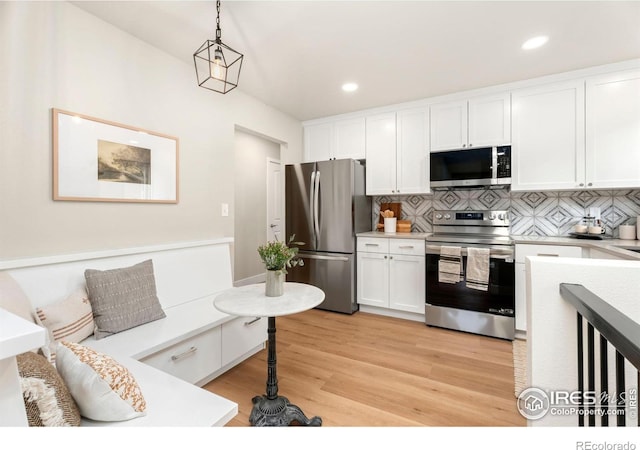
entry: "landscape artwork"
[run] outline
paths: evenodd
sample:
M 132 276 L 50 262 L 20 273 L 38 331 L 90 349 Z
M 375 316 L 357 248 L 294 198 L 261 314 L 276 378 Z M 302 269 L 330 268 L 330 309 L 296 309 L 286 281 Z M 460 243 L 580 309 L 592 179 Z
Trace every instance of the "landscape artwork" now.
M 102 140 L 98 140 L 98 180 L 102 181 L 139 184 L 151 185 L 151 149 Z

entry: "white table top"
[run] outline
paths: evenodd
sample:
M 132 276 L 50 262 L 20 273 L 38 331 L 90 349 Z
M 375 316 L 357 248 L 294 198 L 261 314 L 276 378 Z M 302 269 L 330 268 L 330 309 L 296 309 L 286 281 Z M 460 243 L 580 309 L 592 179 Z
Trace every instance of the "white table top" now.
M 219 310 L 228 314 L 244 317 L 254 316 L 263 317 L 273 317 L 298 313 L 318 306 L 325 298 L 324 292 L 320 289 L 309 284 L 289 282 L 284 282 L 284 295 L 277 297 L 266 297 L 265 292 L 265 284 L 261 283 L 233 288 L 222 292 L 214 297 L 213 304 Z

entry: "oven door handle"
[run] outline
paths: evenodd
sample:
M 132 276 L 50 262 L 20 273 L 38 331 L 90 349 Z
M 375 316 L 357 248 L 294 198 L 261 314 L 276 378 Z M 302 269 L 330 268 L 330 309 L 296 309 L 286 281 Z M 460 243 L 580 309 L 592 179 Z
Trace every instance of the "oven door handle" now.
M 490 259 L 498 259 L 505 260 L 508 262 L 513 262 L 514 254 L 513 250 L 500 250 L 490 249 Z M 426 245 L 426 249 L 425 253 L 432 255 L 439 255 L 441 252 L 441 245 Z M 461 247 L 461 256 L 467 256 L 467 251 L 465 247 Z

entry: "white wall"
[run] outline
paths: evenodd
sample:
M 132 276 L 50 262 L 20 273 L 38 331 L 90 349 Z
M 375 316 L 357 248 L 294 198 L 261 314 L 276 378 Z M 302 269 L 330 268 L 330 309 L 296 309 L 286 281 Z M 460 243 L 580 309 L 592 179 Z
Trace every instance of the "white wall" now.
M 570 283 L 582 285 L 635 321 L 640 323 L 640 262 L 589 259 L 536 257 L 527 257 L 526 262 L 527 266 L 527 351 L 528 355 L 527 366 L 528 386 L 546 390 L 577 390 L 577 321 L 575 308 L 559 295 L 559 283 Z M 529 421 L 531 426 L 577 426 L 577 416 L 553 416 L 548 414 L 540 420 Z M 637 386 L 637 376 L 628 362 L 626 376 L 627 387 Z M 614 382 L 613 370 L 609 369 L 610 392 L 614 392 Z M 597 377 L 596 386 L 599 386 L 599 370 L 596 366 Z M 609 351 L 609 362 L 614 362 L 611 351 Z M 627 423 L 638 423 L 636 418 Z M 610 416 L 610 422 L 615 422 L 614 418 Z
M 235 232 L 234 265 L 234 282 L 257 276 L 264 276 L 265 268 L 257 252 L 257 247 L 266 242 L 267 234 L 266 230 L 267 222 L 267 158 L 280 160 L 280 145 L 266 139 L 238 130 L 235 136 Z
M 223 95 L 198 87 L 193 66 L 162 52 L 66 2 L 0 2 L 0 232 L 0 259 L 6 259 L 231 236 L 234 232 L 234 127 L 241 126 L 284 142 L 282 162 L 296 162 L 302 159 L 302 128 L 300 122 L 256 100 L 238 89 Z M 156 204 L 52 201 L 52 143 L 51 108 L 58 108 L 178 137 L 180 148 L 179 166 L 180 200 L 178 204 Z M 220 205 L 230 203 L 230 217 L 221 217 Z

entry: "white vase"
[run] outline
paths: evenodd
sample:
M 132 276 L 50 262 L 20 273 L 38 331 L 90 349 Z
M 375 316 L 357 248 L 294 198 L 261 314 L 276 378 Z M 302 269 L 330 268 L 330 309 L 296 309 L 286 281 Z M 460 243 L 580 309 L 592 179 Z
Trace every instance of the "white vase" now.
M 276 270 L 266 270 L 266 278 L 265 295 L 268 297 L 273 297 L 282 296 L 284 291 L 284 285 L 285 275 L 282 271 Z

